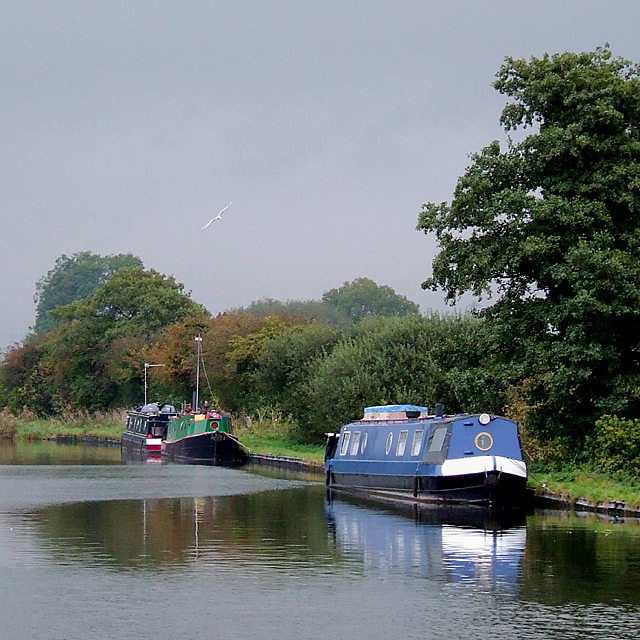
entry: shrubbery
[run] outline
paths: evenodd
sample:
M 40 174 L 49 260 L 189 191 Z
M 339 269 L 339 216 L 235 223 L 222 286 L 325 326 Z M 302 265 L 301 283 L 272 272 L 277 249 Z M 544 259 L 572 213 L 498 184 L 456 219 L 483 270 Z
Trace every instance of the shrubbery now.
M 629 420 L 620 418 L 616 416 L 604 415 L 596 422 L 594 431 L 587 441 L 586 452 L 589 457 L 589 461 L 600 471 L 613 472 L 622 472 L 640 475 L 640 419 Z

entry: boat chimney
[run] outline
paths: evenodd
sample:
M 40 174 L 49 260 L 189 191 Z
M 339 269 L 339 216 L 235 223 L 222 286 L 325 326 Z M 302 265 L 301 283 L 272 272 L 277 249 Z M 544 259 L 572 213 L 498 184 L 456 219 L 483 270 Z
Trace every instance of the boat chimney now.
M 439 402 L 437 402 L 435 406 L 435 412 L 436 418 L 442 418 L 444 414 L 444 408 L 443 403 Z

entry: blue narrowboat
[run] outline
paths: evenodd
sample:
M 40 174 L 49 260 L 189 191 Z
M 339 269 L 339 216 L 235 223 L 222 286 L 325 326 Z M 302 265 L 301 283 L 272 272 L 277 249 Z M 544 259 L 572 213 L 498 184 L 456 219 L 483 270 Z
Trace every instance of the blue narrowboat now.
M 363 418 L 342 427 L 339 433 L 328 434 L 325 458 L 325 479 L 327 487 L 364 492 L 373 495 L 417 501 L 522 506 L 526 495 L 527 468 L 523 458 L 517 423 L 502 417 L 486 413 L 474 414 L 444 415 L 439 404 L 433 416 L 426 407 L 411 405 L 385 405 L 365 408 Z

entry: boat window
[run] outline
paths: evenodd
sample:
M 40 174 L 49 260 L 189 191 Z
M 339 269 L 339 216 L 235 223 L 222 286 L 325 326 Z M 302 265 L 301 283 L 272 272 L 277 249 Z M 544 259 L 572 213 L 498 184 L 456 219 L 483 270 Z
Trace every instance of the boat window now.
M 401 430 L 399 436 L 396 452 L 396 456 L 403 456 L 405 452 L 408 435 L 408 430 Z
M 368 432 L 364 432 L 363 435 L 361 447 L 361 453 L 364 453 L 367 443 L 368 437 Z
M 436 427 L 432 427 L 429 436 L 425 454 L 423 461 L 427 464 L 442 464 L 446 458 L 448 452 L 449 444 L 451 437 L 451 424 L 444 424 Z
M 353 434 L 353 439 L 351 447 L 351 452 L 350 450 L 351 455 L 356 455 L 358 452 L 360 441 L 361 432 L 357 431 L 356 430 Z
M 342 439 L 343 437 L 340 451 L 340 455 L 346 455 L 348 449 L 351 433 L 350 431 L 344 431 L 343 434 Z
M 393 440 L 393 433 L 391 432 L 388 437 L 386 445 L 386 454 L 388 455 L 391 449 L 392 444 Z
M 435 430 L 428 449 L 429 452 L 441 452 L 447 432 L 447 428 L 440 428 Z
M 412 444 L 411 455 L 415 456 L 419 455 L 422 443 L 424 430 L 415 430 Z

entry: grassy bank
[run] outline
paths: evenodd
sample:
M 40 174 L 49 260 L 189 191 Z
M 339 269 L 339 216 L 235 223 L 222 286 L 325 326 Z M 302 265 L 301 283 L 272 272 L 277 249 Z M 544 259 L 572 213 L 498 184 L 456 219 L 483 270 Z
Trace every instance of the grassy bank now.
M 250 449 L 252 453 L 299 458 L 305 461 L 320 465 L 324 463 L 324 455 L 325 449 L 324 445 L 320 446 L 308 445 L 299 444 L 286 439 L 273 438 L 250 434 L 246 434 L 243 436 L 238 435 L 242 443 Z
M 234 422 L 235 433 L 243 444 L 249 448 L 251 453 L 299 458 L 305 461 L 317 464 L 323 464 L 325 447 L 323 442 L 317 445 L 300 444 L 295 437 L 295 425 L 276 410 L 269 408 L 251 415 L 244 414 L 237 417 Z
M 120 439 L 126 419 L 126 414 L 123 410 L 106 413 L 98 413 L 78 412 L 53 418 L 38 418 L 34 415 L 24 414 L 15 418 L 5 413 L 0 415 L 0 437 L 24 441 L 45 439 L 60 436 L 81 438 Z
M 547 468 L 541 465 L 531 465 L 529 475 L 529 486 L 542 492 L 558 498 L 563 498 L 573 505 L 577 499 L 583 498 L 593 505 L 614 501 L 620 501 L 625 502 L 627 507 L 634 509 L 640 508 L 640 478 L 618 474 L 604 474 L 585 469 L 572 467 L 564 469 L 552 468 Z

